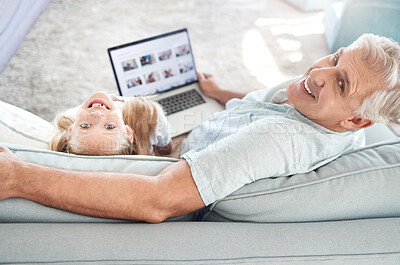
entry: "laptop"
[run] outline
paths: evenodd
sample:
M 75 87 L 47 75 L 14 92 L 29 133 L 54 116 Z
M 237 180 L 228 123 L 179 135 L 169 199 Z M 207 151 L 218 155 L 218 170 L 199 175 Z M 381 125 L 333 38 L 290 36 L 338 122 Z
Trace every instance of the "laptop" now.
M 120 95 L 125 97 L 136 96 L 142 96 L 159 103 L 162 107 L 166 114 L 171 127 L 171 138 L 190 131 L 198 124 L 214 113 L 224 108 L 215 100 L 205 96 L 202 92 L 196 74 L 196 69 L 187 29 L 182 29 L 176 31 L 129 43 L 115 47 L 109 48 L 108 52 L 116 80 Z

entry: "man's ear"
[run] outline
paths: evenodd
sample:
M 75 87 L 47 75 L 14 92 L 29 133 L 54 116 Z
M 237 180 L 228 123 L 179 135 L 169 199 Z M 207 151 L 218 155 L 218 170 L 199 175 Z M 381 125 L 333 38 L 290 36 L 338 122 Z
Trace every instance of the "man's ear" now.
M 371 126 L 374 124 L 374 121 L 366 119 L 365 119 L 357 116 L 350 119 L 340 121 L 340 126 L 347 130 L 352 130 L 370 127 Z
M 128 138 L 131 143 L 133 143 L 133 138 L 134 137 L 133 133 L 134 135 L 133 131 L 129 125 L 126 125 L 127 135 L 128 133 Z

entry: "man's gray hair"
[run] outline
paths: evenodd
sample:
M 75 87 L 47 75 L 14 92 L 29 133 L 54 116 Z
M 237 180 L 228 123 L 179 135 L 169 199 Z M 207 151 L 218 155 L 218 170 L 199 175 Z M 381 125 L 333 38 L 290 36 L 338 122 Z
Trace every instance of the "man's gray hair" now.
M 364 34 L 357 39 L 350 47 L 359 47 L 363 49 L 364 54 L 363 59 L 375 72 L 377 76 L 382 82 L 382 88 L 375 92 L 364 100 L 362 104 L 357 109 L 355 113 L 365 119 L 367 119 L 382 123 L 387 123 L 399 120 L 400 116 L 400 47 L 398 43 L 390 39 L 372 34 Z

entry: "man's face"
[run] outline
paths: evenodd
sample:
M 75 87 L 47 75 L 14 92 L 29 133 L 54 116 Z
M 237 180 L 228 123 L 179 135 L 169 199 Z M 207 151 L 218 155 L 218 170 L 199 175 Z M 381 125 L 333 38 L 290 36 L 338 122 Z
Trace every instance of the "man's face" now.
M 361 48 L 342 48 L 337 52 L 321 59 L 315 62 L 300 79 L 291 83 L 287 89 L 288 103 L 309 119 L 329 129 L 341 132 L 356 128 L 354 123 L 364 122 L 353 112 L 359 107 L 363 100 L 381 87 L 379 80 L 374 73 L 361 58 L 363 54 Z

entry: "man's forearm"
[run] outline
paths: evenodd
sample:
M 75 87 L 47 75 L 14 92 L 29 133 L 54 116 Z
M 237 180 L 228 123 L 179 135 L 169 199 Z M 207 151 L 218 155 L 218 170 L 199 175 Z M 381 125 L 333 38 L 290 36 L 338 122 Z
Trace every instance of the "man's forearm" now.
M 190 169 L 185 161 L 181 161 L 169 167 L 156 177 L 151 177 L 131 174 L 90 172 L 75 172 L 45 167 L 33 164 L 26 164 L 18 169 L 19 175 L 15 180 L 13 197 L 22 197 L 49 206 L 81 214 L 100 217 L 135 220 L 141 220 L 151 222 L 159 222 L 169 217 L 181 215 L 202 207 L 203 203 L 192 178 L 188 175 Z
M 141 200 L 136 200 L 135 205 L 132 205 L 140 191 L 131 190 L 138 188 L 135 182 L 141 182 L 141 190 L 150 188 L 155 180 L 149 177 L 137 176 L 131 178 L 124 174 L 92 172 L 74 172 L 44 167 L 33 164 L 28 164 L 20 172 L 23 174 L 18 178 L 16 197 L 21 197 L 38 202 L 45 205 L 87 215 L 110 218 L 133 219 L 141 220 L 145 219 L 145 213 L 135 212 L 138 208 L 146 209 L 142 204 Z
M 242 99 L 246 94 L 246 93 L 235 92 L 227 90 L 221 90 L 218 92 L 217 99 L 220 103 L 221 103 L 225 105 L 228 101 L 234 98 Z

